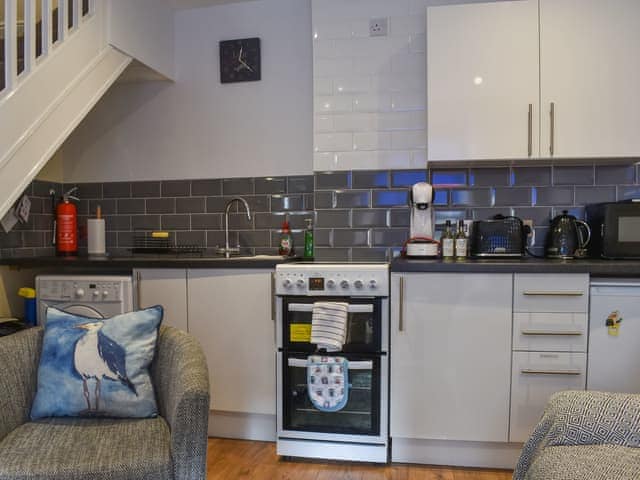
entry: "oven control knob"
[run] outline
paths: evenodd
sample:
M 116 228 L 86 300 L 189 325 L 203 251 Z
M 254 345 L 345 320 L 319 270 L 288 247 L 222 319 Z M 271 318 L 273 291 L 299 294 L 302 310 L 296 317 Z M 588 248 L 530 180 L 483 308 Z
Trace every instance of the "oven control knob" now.
M 370 289 L 376 289 L 377 287 L 377 281 L 375 279 L 371 279 L 373 280 L 370 280 L 369 285 Z
M 335 288 L 336 284 L 335 280 L 331 279 L 329 279 L 326 284 L 329 289 L 331 289 Z
M 297 287 L 300 288 L 304 288 L 305 286 L 305 280 L 303 279 L 298 279 L 296 283 Z
M 75 293 L 75 295 L 77 298 L 81 298 L 84 297 L 85 293 L 84 289 L 80 288 L 78 288 Z
M 103 296 L 104 298 L 108 297 L 109 293 L 109 292 L 110 291 L 107 290 L 103 291 Z
M 97 290 L 93 290 L 93 297 L 97 298 L 100 294 L 101 293 Z
M 292 287 L 292 281 L 289 279 L 284 279 L 282 283 L 285 288 L 288 289 Z
M 354 283 L 354 287 L 357 289 L 362 289 L 364 286 L 364 284 L 362 280 L 356 280 Z
M 342 280 L 340 283 L 341 288 L 344 289 L 348 289 L 349 287 L 349 281 L 347 280 Z

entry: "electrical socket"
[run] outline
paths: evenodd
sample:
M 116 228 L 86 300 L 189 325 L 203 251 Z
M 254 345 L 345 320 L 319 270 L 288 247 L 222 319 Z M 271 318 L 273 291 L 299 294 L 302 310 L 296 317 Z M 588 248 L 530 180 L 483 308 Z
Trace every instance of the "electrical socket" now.
M 371 37 L 376 36 L 387 36 L 388 32 L 388 18 L 384 17 L 385 18 L 374 18 L 370 19 L 369 26 L 369 34 Z

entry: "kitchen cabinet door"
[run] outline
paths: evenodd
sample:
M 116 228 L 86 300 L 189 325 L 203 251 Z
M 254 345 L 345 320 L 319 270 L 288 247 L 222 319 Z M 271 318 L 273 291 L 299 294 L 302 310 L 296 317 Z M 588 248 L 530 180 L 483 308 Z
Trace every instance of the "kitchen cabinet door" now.
M 541 89 L 541 155 L 559 157 L 630 157 L 640 155 L 640 87 L 640 2 L 636 0 L 540 0 L 540 67 Z
M 227 269 L 197 269 L 188 271 L 188 300 L 190 332 L 201 342 L 208 362 L 211 390 L 211 410 L 276 415 L 275 327 L 272 315 L 272 272 L 264 270 Z
M 390 360 L 391 366 L 390 430 L 392 438 L 506 442 L 508 438 L 511 362 L 512 274 L 420 274 L 392 274 L 392 307 Z
M 538 156 L 539 130 L 538 5 L 536 0 L 524 0 L 474 4 L 437 6 L 427 8 L 427 72 L 428 160 L 460 160 L 522 158 Z
M 187 291 L 187 280 L 186 269 L 155 269 L 134 269 L 134 275 L 136 298 L 136 304 L 138 308 L 145 308 L 160 304 L 163 308 L 163 324 L 175 327 L 188 332 Z
M 542 415 L 549 399 L 554 393 L 566 390 L 584 390 L 586 381 L 586 353 L 539 352 L 513 352 L 513 361 L 510 428 L 509 441 L 514 442 L 527 442 Z

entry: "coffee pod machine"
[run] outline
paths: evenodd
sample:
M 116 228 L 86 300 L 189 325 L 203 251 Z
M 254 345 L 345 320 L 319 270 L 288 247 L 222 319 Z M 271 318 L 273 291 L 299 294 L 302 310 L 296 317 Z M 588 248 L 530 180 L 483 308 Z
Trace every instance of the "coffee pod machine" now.
M 410 204 L 411 208 L 410 219 L 410 237 L 405 246 L 405 256 L 409 257 L 430 258 L 434 258 L 438 256 L 439 250 L 439 243 L 433 239 L 433 211 L 432 207 L 433 195 L 433 186 L 424 182 L 413 184 L 410 194 Z

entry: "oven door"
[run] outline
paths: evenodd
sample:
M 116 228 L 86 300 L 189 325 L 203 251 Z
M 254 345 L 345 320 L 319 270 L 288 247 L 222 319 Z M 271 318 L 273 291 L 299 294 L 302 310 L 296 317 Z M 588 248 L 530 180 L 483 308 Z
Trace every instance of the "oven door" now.
M 283 317 L 282 328 L 283 349 L 298 352 L 312 352 L 316 351 L 316 345 L 310 343 L 310 339 L 313 304 L 317 301 L 326 301 L 345 302 L 349 304 L 349 312 L 347 324 L 347 336 L 342 351 L 350 353 L 377 353 L 382 351 L 382 336 L 384 327 L 381 298 L 341 297 L 323 297 L 319 298 L 309 297 L 283 297 L 282 312 Z
M 348 400 L 345 406 L 337 412 L 322 412 L 314 406 L 308 396 L 307 377 L 307 355 L 303 353 L 278 352 L 278 435 L 282 438 L 296 438 L 374 443 L 386 443 L 387 431 L 387 424 L 386 420 L 388 412 L 387 391 L 387 355 L 337 354 L 346 357 L 349 363 L 348 381 L 350 386 Z

